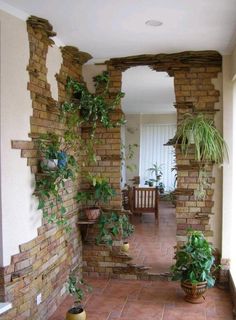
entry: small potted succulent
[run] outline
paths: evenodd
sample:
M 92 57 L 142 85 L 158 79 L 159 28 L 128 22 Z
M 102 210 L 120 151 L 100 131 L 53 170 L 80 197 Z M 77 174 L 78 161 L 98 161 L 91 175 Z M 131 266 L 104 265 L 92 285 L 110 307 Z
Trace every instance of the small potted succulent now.
M 160 182 L 158 186 L 158 191 L 159 189 L 160 194 L 164 194 L 165 188 L 165 186 L 163 182 Z
M 186 243 L 177 250 L 175 257 L 176 262 L 171 268 L 172 276 L 172 280 L 180 280 L 182 289 L 186 292 L 185 300 L 188 302 L 195 303 L 201 303 L 204 301 L 203 296 L 208 287 L 213 287 L 215 283 L 215 279 L 213 275 L 217 268 L 214 263 L 215 259 L 212 246 L 205 238 L 202 232 L 198 231 L 189 231 Z
M 96 220 L 98 217 L 100 213 L 100 205 L 103 204 L 108 203 L 108 202 L 112 197 L 116 195 L 115 189 L 112 187 L 106 179 L 99 176 L 94 176 L 89 174 L 87 177 L 88 182 L 90 183 L 90 187 L 88 190 L 84 191 L 79 191 L 76 196 L 76 199 L 78 203 L 83 203 L 87 205 L 87 207 L 83 209 L 86 215 L 89 220 Z
M 84 309 L 81 304 L 82 301 L 86 292 L 90 292 L 92 291 L 92 287 L 85 283 L 83 279 L 79 279 L 74 275 L 70 275 L 67 284 L 68 293 L 74 297 L 74 306 L 70 309 L 67 312 L 66 316 L 66 320 L 86 320 L 86 313 Z

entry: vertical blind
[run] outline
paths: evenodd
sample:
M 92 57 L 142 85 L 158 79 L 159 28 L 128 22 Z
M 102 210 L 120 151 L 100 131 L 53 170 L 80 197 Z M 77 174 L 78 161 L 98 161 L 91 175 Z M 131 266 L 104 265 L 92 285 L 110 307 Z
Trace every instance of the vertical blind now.
M 164 144 L 168 142 L 168 140 L 174 136 L 176 129 L 176 124 L 143 124 L 141 127 L 140 155 L 140 171 L 139 173 L 142 185 L 147 180 L 151 178 L 155 178 L 155 175 L 150 172 L 151 171 L 146 170 L 154 165 L 153 164 L 161 165 L 161 170 L 163 174 L 161 180 L 158 182 L 163 182 L 165 186 L 166 191 L 170 190 L 174 188 L 175 172 L 171 171 L 172 168 L 175 164 L 174 148 L 171 146 L 164 146 Z

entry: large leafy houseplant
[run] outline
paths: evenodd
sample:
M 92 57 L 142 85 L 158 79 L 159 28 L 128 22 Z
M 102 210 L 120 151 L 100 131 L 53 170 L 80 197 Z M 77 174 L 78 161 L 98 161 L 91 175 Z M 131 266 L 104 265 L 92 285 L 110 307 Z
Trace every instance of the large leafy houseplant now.
M 190 150 L 190 146 L 195 146 L 195 160 L 200 161 L 211 161 L 217 164 L 221 164 L 223 161 L 225 156 L 227 156 L 227 147 L 225 142 L 220 132 L 216 128 L 213 121 L 205 116 L 205 115 L 200 113 L 196 115 L 189 114 L 185 114 L 184 119 L 180 123 L 178 127 L 174 138 L 177 143 L 181 145 L 181 150 L 184 155 L 188 154 Z
M 189 231 L 186 243 L 177 250 L 175 257 L 176 262 L 171 268 L 172 276 L 172 280 L 180 280 L 183 289 L 185 284 L 195 287 L 199 284 L 204 283 L 204 287 L 212 287 L 215 283 L 215 279 L 212 273 L 216 270 L 216 266 L 214 264 L 215 258 L 213 254 L 213 248 L 211 244 L 206 240 L 202 232 L 198 231 Z M 189 298 L 188 293 L 186 301 L 188 301 L 195 298 Z M 196 301 L 200 297 L 195 297 Z

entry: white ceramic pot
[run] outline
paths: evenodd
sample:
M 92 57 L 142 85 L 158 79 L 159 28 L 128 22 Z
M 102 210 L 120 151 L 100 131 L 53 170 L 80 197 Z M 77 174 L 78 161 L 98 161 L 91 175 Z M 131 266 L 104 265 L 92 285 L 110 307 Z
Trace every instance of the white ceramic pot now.
M 42 159 L 40 165 L 42 169 L 43 170 L 50 171 L 57 170 L 58 166 L 58 159 Z

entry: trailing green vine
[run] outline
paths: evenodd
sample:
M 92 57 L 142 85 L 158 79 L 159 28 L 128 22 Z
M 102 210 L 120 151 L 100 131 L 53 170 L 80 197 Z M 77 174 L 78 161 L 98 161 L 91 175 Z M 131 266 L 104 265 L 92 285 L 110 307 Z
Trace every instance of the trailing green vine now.
M 125 121 L 122 116 L 117 122 L 112 120 L 111 115 L 125 93 L 119 92 L 111 102 L 108 91 L 109 80 L 108 73 L 105 72 L 100 75 L 94 77 L 96 87 L 100 86 L 100 94 L 93 94 L 89 92 L 84 83 L 80 83 L 72 78 L 67 78 L 66 89 L 67 97 L 65 102 L 60 105 L 60 119 L 65 126 L 65 130 L 62 137 L 54 133 L 48 133 L 40 136 L 38 140 L 38 148 L 40 155 L 44 160 L 41 165 L 43 173 L 37 177 L 36 185 L 34 193 L 39 199 L 38 209 L 42 210 L 44 218 L 50 223 L 55 223 L 60 226 L 64 226 L 67 231 L 70 229 L 66 215 L 66 208 L 64 204 L 63 197 L 67 192 L 66 183 L 67 179 L 75 180 L 78 172 L 78 157 L 80 153 L 86 154 L 86 159 L 90 162 L 96 162 L 95 146 L 100 141 L 94 137 L 98 123 L 107 128 L 111 128 L 122 125 Z M 79 129 L 83 123 L 91 126 L 90 139 L 82 140 Z M 49 163 L 53 168 L 49 169 Z

